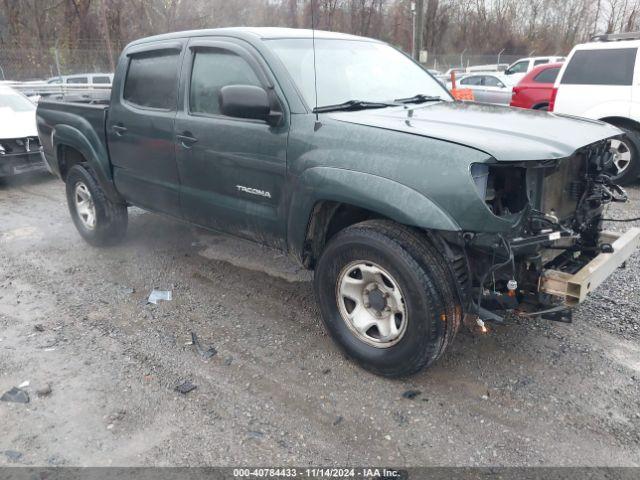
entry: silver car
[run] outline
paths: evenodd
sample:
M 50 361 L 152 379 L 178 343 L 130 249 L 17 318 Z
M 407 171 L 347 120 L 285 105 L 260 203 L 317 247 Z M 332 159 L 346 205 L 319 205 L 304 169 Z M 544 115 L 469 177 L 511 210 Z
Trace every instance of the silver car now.
M 467 88 L 473 91 L 475 101 L 485 103 L 502 104 L 506 105 L 510 103 L 512 95 L 512 86 L 504 76 L 487 73 L 479 73 L 466 76 L 459 81 L 459 88 Z

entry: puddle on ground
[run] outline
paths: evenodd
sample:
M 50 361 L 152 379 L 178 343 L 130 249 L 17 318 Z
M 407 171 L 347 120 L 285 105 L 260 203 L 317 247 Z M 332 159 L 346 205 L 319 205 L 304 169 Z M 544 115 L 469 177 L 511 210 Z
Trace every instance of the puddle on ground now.
M 28 237 L 33 237 L 38 233 L 38 229 L 34 227 L 22 227 L 0 232 L 0 240 L 4 240 L 9 241 L 17 239 L 22 239 Z

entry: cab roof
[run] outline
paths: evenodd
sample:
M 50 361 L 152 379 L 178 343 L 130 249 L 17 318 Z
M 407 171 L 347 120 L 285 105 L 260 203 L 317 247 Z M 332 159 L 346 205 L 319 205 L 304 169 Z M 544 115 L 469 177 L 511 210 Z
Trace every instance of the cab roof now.
M 245 38 L 249 37 L 256 40 L 265 39 L 308 39 L 312 38 L 314 32 L 310 29 L 302 29 L 271 27 L 229 27 L 224 28 L 193 30 L 175 32 L 142 38 L 131 42 L 130 45 L 135 45 L 152 42 L 182 38 L 187 38 L 205 36 L 232 36 L 241 38 Z M 380 42 L 374 39 L 336 32 L 320 30 L 315 30 L 315 39 L 331 39 L 354 40 Z

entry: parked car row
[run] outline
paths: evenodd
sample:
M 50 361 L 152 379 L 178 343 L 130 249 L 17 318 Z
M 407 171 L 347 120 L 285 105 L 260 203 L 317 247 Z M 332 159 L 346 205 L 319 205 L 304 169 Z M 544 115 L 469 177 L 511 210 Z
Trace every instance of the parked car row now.
M 1 85 L 8 86 L 21 92 L 31 100 L 36 103 L 43 97 L 51 99 L 73 101 L 89 103 L 103 103 L 107 101 L 109 97 L 113 79 L 113 73 L 81 73 L 79 74 L 59 76 L 53 77 L 46 80 L 33 80 L 20 82 L 14 81 L 6 81 L 0 82 Z
M 455 71 L 459 88 L 471 90 L 475 102 L 509 105 L 513 107 L 547 111 L 603 121 L 614 125 L 625 132 L 625 137 L 611 142 L 613 161 L 609 172 L 617 183 L 626 184 L 637 179 L 640 172 L 640 88 L 640 74 L 637 59 L 640 42 L 640 33 L 601 35 L 593 38 L 591 42 L 575 46 L 568 58 L 553 56 L 522 58 L 510 65 L 504 72 L 481 70 L 484 66 L 450 69 L 444 84 L 451 90 L 450 72 Z
M 110 88 L 113 81 L 113 73 L 93 73 L 89 74 L 81 74 L 71 75 L 52 77 L 47 80 L 47 84 L 84 85 L 90 85 L 99 88 Z
M 485 74 L 495 74 L 505 86 L 517 84 L 524 76 L 538 66 L 565 61 L 564 57 L 552 56 L 541 56 L 539 57 L 529 57 L 519 59 L 510 65 L 506 64 L 496 64 L 476 65 L 464 67 L 453 67 L 442 73 L 435 70 L 429 70 L 435 77 L 449 88 L 451 88 L 451 74 L 454 73 L 457 79 L 461 79 L 470 75 Z

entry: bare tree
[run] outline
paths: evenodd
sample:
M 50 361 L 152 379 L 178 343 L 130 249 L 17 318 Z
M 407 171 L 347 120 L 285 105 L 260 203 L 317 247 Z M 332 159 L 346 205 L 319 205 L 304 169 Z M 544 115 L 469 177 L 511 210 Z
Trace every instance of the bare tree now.
M 0 64 L 6 65 L 8 55 L 16 53 L 16 69 L 37 72 L 44 68 L 51 69 L 51 49 L 55 48 L 63 65 L 68 70 L 83 68 L 108 69 L 114 66 L 116 53 L 128 42 L 136 38 L 175 30 L 247 25 L 311 27 L 311 0 L 0 0 Z M 595 33 L 640 30 L 640 0 L 424 0 L 424 9 L 422 38 L 423 48 L 434 54 L 458 53 L 495 55 L 502 50 L 512 54 L 541 53 L 567 53 L 575 43 L 587 40 Z M 411 50 L 412 29 L 411 0 L 314 0 L 317 28 L 351 33 L 383 39 L 407 51 Z

